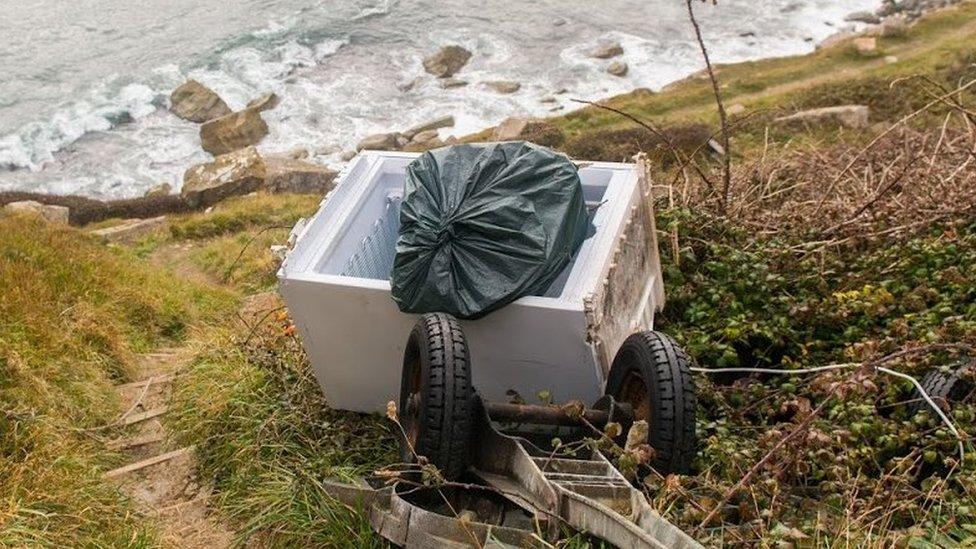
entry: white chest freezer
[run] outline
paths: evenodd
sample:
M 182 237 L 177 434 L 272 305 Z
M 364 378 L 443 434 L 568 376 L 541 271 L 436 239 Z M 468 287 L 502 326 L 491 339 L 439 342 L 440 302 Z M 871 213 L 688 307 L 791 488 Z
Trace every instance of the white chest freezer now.
M 546 390 L 557 403 L 577 399 L 590 403 L 600 397 L 613 356 L 626 337 L 635 331 L 652 329 L 654 312 L 663 305 L 664 298 L 650 190 L 641 158 L 636 164 L 589 163 L 579 171 L 593 227 L 576 256 L 545 294 L 525 297 L 478 320 L 461 321 L 469 345 L 474 385 L 487 400 L 506 401 L 515 392 L 531 403 L 539 391 Z M 404 346 L 417 316 L 400 312 L 390 296 L 389 275 L 393 265 L 406 167 L 419 154 L 365 151 L 352 160 L 313 218 L 300 222 L 293 232 L 293 245 L 279 272 L 280 288 L 322 390 L 333 408 L 369 412 L 383 410 L 389 400 L 398 400 Z

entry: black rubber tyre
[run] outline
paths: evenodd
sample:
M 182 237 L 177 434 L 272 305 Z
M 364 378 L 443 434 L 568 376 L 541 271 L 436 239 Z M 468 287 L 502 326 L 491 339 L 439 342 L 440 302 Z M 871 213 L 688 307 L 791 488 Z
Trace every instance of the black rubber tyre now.
M 404 355 L 399 409 L 406 438 L 401 437 L 401 459 L 408 463 L 416 461 L 415 456 L 423 456 L 438 468 L 447 480 L 455 480 L 467 469 L 471 434 L 475 421 L 475 406 L 468 349 L 465 337 L 456 319 L 444 313 L 424 314 L 415 325 L 408 340 Z
M 964 362 L 959 364 L 949 373 L 938 369 L 929 371 L 919 382 L 927 394 L 934 399 L 938 405 L 941 399 L 949 403 L 960 401 L 969 395 L 973 390 L 973 383 L 963 378 L 961 374 L 973 366 L 973 362 Z M 917 394 L 917 399 L 909 405 L 909 413 L 913 415 L 924 409 L 934 414 L 927 403 Z
M 696 396 L 689 357 L 672 339 L 663 333 L 648 331 L 634 334 L 627 338 L 617 353 L 610 370 L 605 393 L 620 402 L 628 403 L 634 408 L 635 420 L 646 420 L 649 425 L 648 442 L 656 453 L 650 466 L 664 474 L 673 473 L 686 474 L 690 472 L 696 446 L 695 424 Z

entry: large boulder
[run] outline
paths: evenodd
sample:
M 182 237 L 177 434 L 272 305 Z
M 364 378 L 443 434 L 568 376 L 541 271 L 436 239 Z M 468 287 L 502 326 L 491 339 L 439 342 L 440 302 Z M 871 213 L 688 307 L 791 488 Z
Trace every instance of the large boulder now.
M 203 149 L 215 156 L 226 154 L 259 143 L 268 133 L 268 126 L 262 118 L 258 108 L 247 108 L 237 112 L 214 119 L 203 124 L 200 129 L 200 137 Z
M 255 191 L 264 184 L 267 173 L 267 167 L 264 160 L 252 146 L 219 156 L 214 161 L 191 167 L 185 172 L 181 197 L 190 207 L 195 208 L 208 206 L 230 196 L 241 195 Z
M 423 66 L 427 72 L 440 78 L 447 78 L 452 76 L 462 68 L 470 59 L 472 55 L 471 52 L 460 46 L 456 45 L 443 46 L 437 53 L 423 60 Z
M 453 116 L 447 115 L 413 127 L 402 132 L 402 135 L 408 139 L 413 139 L 416 135 L 427 131 L 454 126 L 455 120 Z
M 70 211 L 68 207 L 44 204 L 31 200 L 7 203 L 3 208 L 4 213 L 12 215 L 35 215 L 40 217 L 50 223 L 58 225 L 68 225 Z
M 396 132 L 382 133 L 368 136 L 360 141 L 357 145 L 356 151 L 369 150 L 398 150 L 400 146 L 399 142 L 402 135 Z
M 274 193 L 319 194 L 325 194 L 332 188 L 337 172 L 323 165 L 281 156 L 269 156 L 265 158 L 266 172 L 265 186 L 268 191 Z
M 222 99 L 213 90 L 192 79 L 177 87 L 171 94 L 170 99 L 171 104 L 170 110 L 179 117 L 189 121 L 201 123 L 230 114 L 232 111 Z
M 775 119 L 776 122 L 783 124 L 798 123 L 821 124 L 835 123 L 845 127 L 854 128 L 864 128 L 868 126 L 870 110 L 868 106 L 860 105 L 843 105 L 802 111 L 786 116 Z

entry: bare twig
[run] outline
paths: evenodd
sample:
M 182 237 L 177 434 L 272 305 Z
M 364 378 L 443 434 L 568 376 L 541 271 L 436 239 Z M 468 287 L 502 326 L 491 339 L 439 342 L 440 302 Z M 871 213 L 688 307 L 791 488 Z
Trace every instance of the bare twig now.
M 686 0 L 686 4 L 690 21 L 694 29 L 697 41 L 701 50 L 712 87 L 721 124 L 724 152 L 723 159 L 724 163 L 723 170 L 722 209 L 723 213 L 727 210 L 730 199 L 731 187 L 731 157 L 730 134 L 727 118 L 727 114 L 721 97 L 720 88 L 716 77 L 702 36 L 700 27 L 695 17 L 692 5 L 692 0 Z
M 840 229 L 848 225 L 857 219 L 863 213 L 884 196 L 890 190 L 900 184 L 911 168 L 921 157 L 917 156 L 911 159 L 904 168 L 899 175 L 877 192 L 844 221 L 830 227 L 823 232 L 821 237 L 825 238 Z

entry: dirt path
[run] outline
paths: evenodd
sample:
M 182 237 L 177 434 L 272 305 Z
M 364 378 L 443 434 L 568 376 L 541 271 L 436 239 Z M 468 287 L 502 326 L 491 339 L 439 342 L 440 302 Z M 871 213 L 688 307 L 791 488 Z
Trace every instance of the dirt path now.
M 164 349 L 159 352 L 141 355 L 139 381 L 117 386 L 127 411 L 120 421 L 126 425 L 127 433 L 108 444 L 109 448 L 126 454 L 130 459 L 127 465 L 108 472 L 104 477 L 119 484 L 121 489 L 133 499 L 138 509 L 148 517 L 154 517 L 158 522 L 164 544 L 171 547 L 216 549 L 231 546 L 234 538 L 233 532 L 220 523 L 208 505 L 212 490 L 208 485 L 200 483 L 196 475 L 196 462 L 192 447 L 177 447 L 167 440 L 165 427 L 162 420 L 167 411 L 167 406 L 172 384 L 178 380 L 178 371 L 188 358 L 181 349 Z

